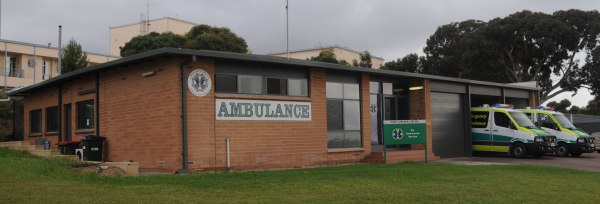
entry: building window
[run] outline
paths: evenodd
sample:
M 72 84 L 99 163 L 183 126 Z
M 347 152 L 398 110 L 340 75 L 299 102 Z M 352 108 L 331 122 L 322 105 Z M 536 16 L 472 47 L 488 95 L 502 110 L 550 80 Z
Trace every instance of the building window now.
M 237 93 L 237 76 L 235 75 L 221 74 L 216 74 L 215 77 L 215 90 L 216 92 L 225 93 Z
M 94 128 L 94 100 L 88 100 L 86 101 L 82 101 L 77 103 L 77 129 L 90 129 Z
M 54 132 L 58 131 L 59 124 L 58 119 L 59 115 L 58 114 L 58 109 L 55 105 L 55 107 L 52 107 L 46 108 L 46 132 Z
M 287 88 L 288 84 L 288 80 L 287 79 L 271 78 L 267 78 L 267 94 L 272 95 L 287 95 L 288 90 Z
M 49 79 L 51 75 L 50 73 L 51 67 L 51 62 L 47 60 L 43 60 L 42 67 L 42 79 Z
M 30 111 L 30 133 L 32 134 L 41 133 L 42 127 L 42 110 L 40 109 L 36 109 L 38 110 L 34 110 Z
M 307 79 L 288 79 L 287 82 L 287 88 L 288 88 L 287 92 L 289 96 L 308 96 L 308 84 Z
M 15 77 L 23 77 L 21 71 L 17 70 L 16 62 L 16 58 L 14 57 L 7 56 L 5 59 L 5 74 L 6 76 Z
M 219 74 L 218 74 L 215 74 L 215 91 L 218 93 L 232 93 L 255 94 L 281 95 L 286 96 L 308 96 L 308 84 L 307 79 L 295 78 L 281 78 L 250 75 Z
M 239 75 L 238 78 L 238 89 L 239 93 L 252 94 L 262 94 L 263 92 L 263 77 L 259 76 L 243 75 Z
M 362 146 L 360 120 L 361 113 L 360 112 L 359 84 L 348 83 L 326 82 L 327 109 L 328 144 L 328 148 L 354 148 Z

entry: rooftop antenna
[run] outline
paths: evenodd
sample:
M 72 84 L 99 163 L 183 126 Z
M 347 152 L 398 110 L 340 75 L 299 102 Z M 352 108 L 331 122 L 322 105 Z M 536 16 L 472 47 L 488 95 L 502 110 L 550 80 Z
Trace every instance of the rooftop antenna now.
M 150 6 L 149 0 L 147 2 L 146 14 L 142 13 L 140 15 L 140 35 L 145 35 L 149 33 L 150 20 L 149 19 L 149 4 Z
M 285 5 L 286 13 L 286 39 L 287 59 L 291 58 L 290 57 L 289 42 L 289 12 L 288 8 L 289 4 L 289 0 L 286 0 L 286 7 Z

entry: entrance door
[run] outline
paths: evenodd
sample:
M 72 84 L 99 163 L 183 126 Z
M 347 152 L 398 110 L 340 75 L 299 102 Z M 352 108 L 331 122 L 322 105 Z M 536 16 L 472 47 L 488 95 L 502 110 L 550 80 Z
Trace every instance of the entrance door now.
M 71 141 L 72 137 L 72 124 L 71 111 L 71 106 L 72 105 L 68 104 L 64 106 L 64 114 L 65 122 L 64 126 L 65 136 L 64 141 Z

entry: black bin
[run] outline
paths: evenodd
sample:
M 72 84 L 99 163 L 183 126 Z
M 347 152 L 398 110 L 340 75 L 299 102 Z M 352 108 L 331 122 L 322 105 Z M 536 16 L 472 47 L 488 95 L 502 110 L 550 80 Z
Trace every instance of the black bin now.
M 65 155 L 75 155 L 75 152 L 76 150 L 79 146 L 81 142 L 79 141 L 62 141 L 64 142 L 59 142 L 58 145 L 60 152 L 60 154 Z
M 89 161 L 102 161 L 103 159 L 103 150 L 104 142 L 106 138 L 104 137 L 92 135 L 87 135 L 81 140 L 83 145 L 83 154 L 84 160 Z

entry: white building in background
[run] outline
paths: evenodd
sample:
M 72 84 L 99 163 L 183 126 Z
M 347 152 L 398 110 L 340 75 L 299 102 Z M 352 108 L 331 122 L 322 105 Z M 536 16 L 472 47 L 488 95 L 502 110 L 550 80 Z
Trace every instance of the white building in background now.
M 19 87 L 31 85 L 49 79 L 58 75 L 58 48 L 47 45 L 43 45 L 14 41 L 4 40 L 0 40 L 0 53 L 2 55 L 0 62 L 4 70 L 0 72 L 0 90 L 5 88 L 9 89 Z M 90 52 L 86 52 L 90 66 L 118 59 L 120 57 L 94 53 Z
M 330 47 L 323 47 L 310 49 L 296 50 L 290 51 L 290 58 L 297 59 L 301 59 L 305 60 L 314 57 L 318 56 L 321 51 L 326 50 L 331 50 L 335 55 L 337 60 L 344 60 L 352 65 L 353 60 L 360 62 L 360 56 L 363 52 L 356 51 L 351 49 L 338 46 L 332 46 Z M 376 56 L 371 53 L 371 58 L 372 66 L 371 68 L 379 69 L 383 65 L 384 59 L 380 57 Z M 287 57 L 287 52 L 282 52 L 278 53 L 268 54 L 272 56 L 283 57 Z
M 168 17 L 161 18 L 147 21 L 141 21 L 136 23 L 132 23 L 118 26 L 110 27 L 110 54 L 116 56 L 120 56 L 120 48 L 123 46 L 133 38 L 140 35 L 144 35 L 153 32 L 161 33 L 166 32 L 170 32 L 182 35 L 188 32 L 190 29 L 198 24 L 174 18 Z

